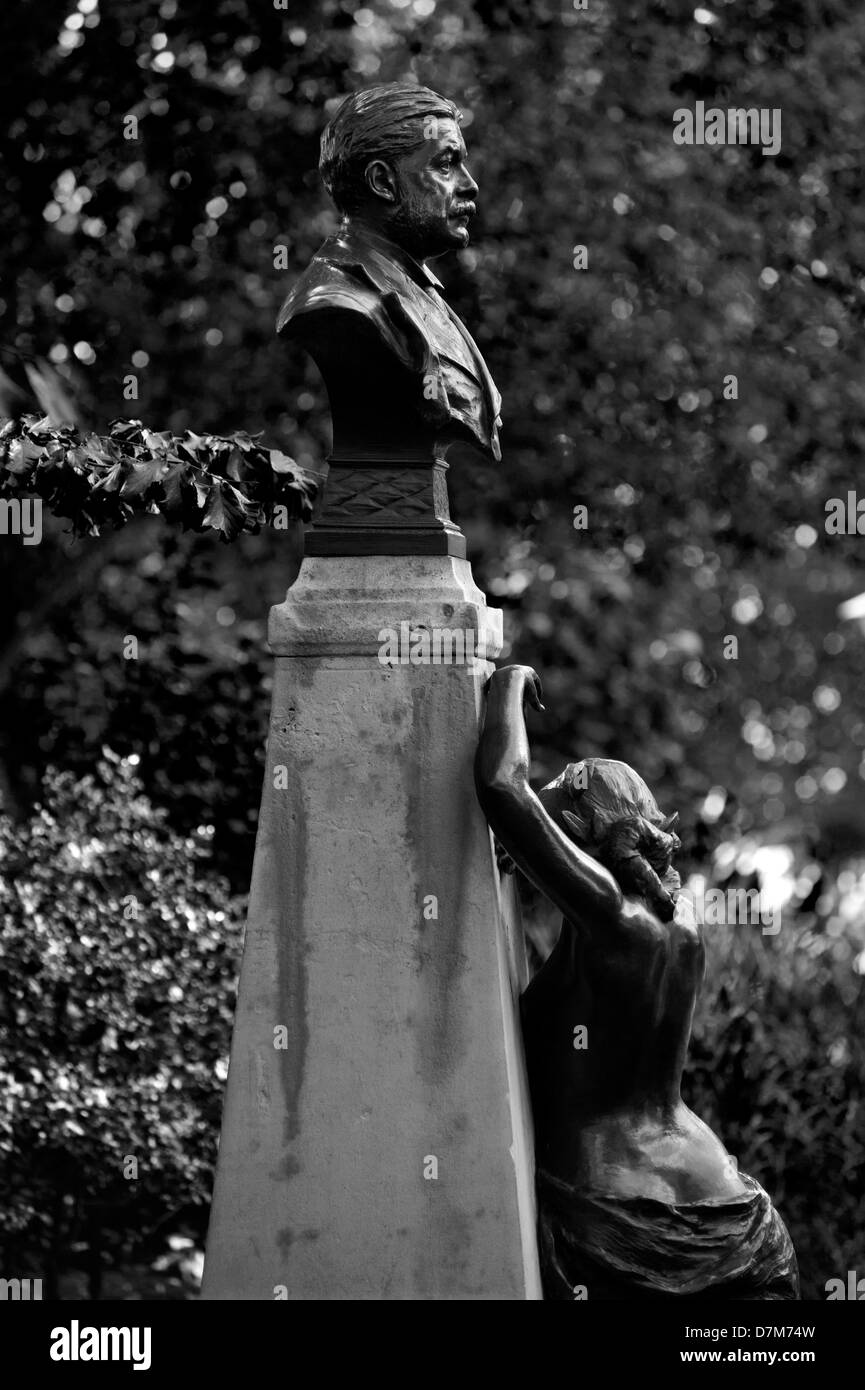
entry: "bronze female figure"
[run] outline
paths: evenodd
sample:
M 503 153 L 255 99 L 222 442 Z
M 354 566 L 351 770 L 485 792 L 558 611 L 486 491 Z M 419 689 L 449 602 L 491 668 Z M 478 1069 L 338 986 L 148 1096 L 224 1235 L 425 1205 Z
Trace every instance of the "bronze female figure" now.
M 720 1298 L 786 1301 L 798 1298 L 798 1274 L 793 1247 L 783 1222 L 760 1185 L 740 1172 L 718 1138 L 682 1101 L 680 1088 L 696 998 L 704 972 L 704 950 L 698 925 L 676 919 L 675 900 L 679 882 L 671 857 L 681 844 L 642 778 L 624 763 L 593 758 L 571 766 L 538 796 L 530 789 L 524 699 L 540 709 L 540 682 L 530 667 L 512 666 L 493 674 L 476 765 L 477 792 L 492 830 L 519 868 L 565 915 L 557 944 L 522 996 L 522 1020 L 535 1129 L 540 1257 L 546 1299 Z

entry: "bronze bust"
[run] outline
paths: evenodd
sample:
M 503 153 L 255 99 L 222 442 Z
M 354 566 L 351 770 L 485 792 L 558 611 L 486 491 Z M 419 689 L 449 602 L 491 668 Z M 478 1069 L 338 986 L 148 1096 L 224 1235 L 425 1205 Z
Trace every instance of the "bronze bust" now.
M 512 860 L 565 915 L 557 944 L 522 996 L 522 1020 L 536 1141 L 539 1242 L 544 1295 L 549 1299 L 726 1298 L 740 1300 L 798 1299 L 798 1272 L 790 1236 L 764 1189 L 739 1169 L 718 1138 L 681 1100 L 680 1085 L 705 957 L 699 926 L 675 918 L 675 901 L 680 882 L 671 860 L 680 843 L 642 778 L 624 763 L 594 758 L 571 766 L 537 796 L 530 788 L 524 699 L 540 709 L 540 683 L 529 667 L 510 666 L 493 674 L 475 770 L 478 795 L 492 830 Z
M 425 87 L 396 83 L 364 89 L 345 99 L 322 134 L 320 172 L 343 221 L 337 233 L 326 240 L 285 300 L 277 321 L 278 332 L 305 347 L 320 368 L 328 390 L 333 428 L 327 523 L 354 524 L 366 513 L 366 553 L 413 553 L 411 548 L 465 555 L 464 539 L 449 520 L 444 480 L 445 454 L 458 443 L 492 460 L 499 460 L 500 397 L 475 341 L 441 294 L 442 286 L 426 262 L 466 245 L 479 188 L 466 167 L 466 151 L 456 105 Z M 383 528 L 413 529 L 408 550 L 394 551 L 395 533 L 381 545 Z M 362 550 L 365 542 L 356 528 L 354 542 Z M 359 553 L 344 549 L 324 553 Z
M 341 392 L 333 402 L 335 451 L 347 429 L 353 448 L 361 431 L 366 447 L 404 443 L 407 430 L 466 438 L 497 460 L 500 398 L 474 340 L 441 294 L 442 286 L 425 262 L 467 245 L 478 189 L 467 168 L 457 106 L 428 89 L 401 83 L 361 90 L 344 101 L 323 133 L 320 169 L 325 185 L 343 219 L 339 231 L 325 242 L 286 299 L 277 321 L 278 332 L 298 335 L 323 362 L 338 355 L 362 373 L 362 382 L 343 383 L 355 408 L 346 410 Z

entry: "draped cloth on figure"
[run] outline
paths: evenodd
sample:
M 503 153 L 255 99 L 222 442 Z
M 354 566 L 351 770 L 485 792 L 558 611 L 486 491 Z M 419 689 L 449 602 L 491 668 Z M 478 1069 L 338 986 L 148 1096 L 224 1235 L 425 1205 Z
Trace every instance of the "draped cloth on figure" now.
M 539 1169 L 537 1176 L 539 1246 L 545 1299 L 574 1301 L 574 1286 L 584 1286 L 588 1300 L 708 1298 L 739 1300 L 793 1301 L 799 1298 L 798 1268 L 790 1236 L 765 1191 L 756 1181 L 742 1174 L 747 1191 L 735 1199 L 671 1205 L 649 1198 L 622 1198 L 584 1192 Z

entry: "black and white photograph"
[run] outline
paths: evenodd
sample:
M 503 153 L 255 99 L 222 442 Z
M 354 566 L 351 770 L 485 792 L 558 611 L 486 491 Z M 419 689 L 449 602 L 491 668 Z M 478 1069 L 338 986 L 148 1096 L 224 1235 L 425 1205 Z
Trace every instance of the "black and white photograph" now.
M 251 1336 L 254 1303 L 568 1301 L 577 1346 L 621 1344 L 645 1371 L 695 1362 L 829 1367 L 857 1316 L 813 1306 L 865 1298 L 865 8 L 850 0 L 412 0 L 5 0 L 0 43 L 0 1306 L 25 1368 L 88 1378 L 90 1361 L 151 1374 L 221 1368 L 218 1340 Z M 260 1324 L 275 1348 L 300 1325 L 275 1308 Z M 192 1328 L 207 1328 L 212 1364 L 195 1358 Z

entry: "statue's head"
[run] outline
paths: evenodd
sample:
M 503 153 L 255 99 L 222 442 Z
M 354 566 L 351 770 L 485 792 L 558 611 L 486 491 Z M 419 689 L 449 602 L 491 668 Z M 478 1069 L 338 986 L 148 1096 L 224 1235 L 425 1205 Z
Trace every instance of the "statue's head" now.
M 342 215 L 368 220 L 420 261 L 466 246 L 469 240 L 468 221 L 474 213 L 478 188 L 465 166 L 466 150 L 459 124 L 462 115 L 453 103 L 427 88 L 403 82 L 365 88 L 344 100 L 325 129 L 321 139 L 320 173 L 328 192 Z
M 560 777 L 543 789 L 539 796 L 546 808 L 579 846 L 601 862 L 611 872 L 627 895 L 647 898 L 658 909 L 657 882 L 674 905 L 682 881 L 671 862 L 682 841 L 673 831 L 679 815 L 663 816 L 646 782 L 629 766 L 621 761 L 592 758 L 568 765 Z M 659 914 L 668 918 L 673 915 L 670 907 Z M 661 896 L 660 907 L 667 907 Z

